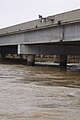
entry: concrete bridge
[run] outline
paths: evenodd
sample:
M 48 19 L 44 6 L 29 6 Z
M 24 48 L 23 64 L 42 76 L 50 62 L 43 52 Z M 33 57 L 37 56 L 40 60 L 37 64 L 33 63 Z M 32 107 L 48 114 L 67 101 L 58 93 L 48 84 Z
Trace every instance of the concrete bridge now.
M 55 15 L 44 18 L 41 16 L 39 19 L 16 25 L 9 27 L 1 29 L 0 30 L 0 53 L 3 59 L 3 56 L 4 58 L 6 54 L 18 54 L 22 55 L 26 54 L 27 56 L 27 64 L 29 65 L 33 65 L 35 60 L 35 56 L 36 54 L 49 55 L 60 55 L 60 65 L 62 66 L 66 66 L 67 64 L 67 55 L 80 55 L 80 9 L 79 9 L 72 11 Z

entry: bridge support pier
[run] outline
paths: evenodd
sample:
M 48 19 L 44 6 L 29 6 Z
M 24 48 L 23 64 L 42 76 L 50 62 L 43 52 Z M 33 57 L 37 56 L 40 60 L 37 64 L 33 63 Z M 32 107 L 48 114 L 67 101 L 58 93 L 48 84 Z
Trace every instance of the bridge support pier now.
M 1 58 L 3 61 L 6 57 L 6 54 L 1 54 Z
M 28 55 L 27 56 L 27 65 L 29 66 L 33 66 L 35 61 L 35 55 L 30 55 L 32 54 Z
M 20 55 L 20 60 L 22 60 L 23 59 L 23 55 L 21 53 Z
M 67 66 L 67 55 L 60 55 L 60 67 L 66 68 Z

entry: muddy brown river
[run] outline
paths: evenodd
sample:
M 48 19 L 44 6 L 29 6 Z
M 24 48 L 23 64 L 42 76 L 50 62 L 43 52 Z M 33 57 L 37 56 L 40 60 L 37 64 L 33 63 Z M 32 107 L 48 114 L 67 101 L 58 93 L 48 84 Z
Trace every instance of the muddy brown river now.
M 75 65 L 67 67 L 67 69 L 65 70 L 58 67 L 50 66 L 35 66 L 31 67 L 24 65 L 3 64 L 0 64 L 0 120 L 80 120 L 80 65 Z

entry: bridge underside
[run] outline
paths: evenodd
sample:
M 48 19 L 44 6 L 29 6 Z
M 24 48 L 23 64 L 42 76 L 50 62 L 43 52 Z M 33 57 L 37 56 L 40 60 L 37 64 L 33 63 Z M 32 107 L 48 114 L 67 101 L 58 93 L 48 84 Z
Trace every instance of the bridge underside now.
M 37 55 L 35 54 L 49 55 L 80 55 L 80 42 L 61 42 L 57 43 L 52 43 L 40 44 L 26 45 L 18 45 L 18 54 L 32 54 Z
M 32 44 L 28 45 L 12 45 L 4 46 L 0 46 L 0 54 L 29 54 L 40 55 L 38 54 L 45 55 L 80 55 L 80 42 L 60 42 L 58 43 L 52 43 L 38 44 L 34 44 L 30 45 Z
M 17 54 L 17 49 L 18 49 L 17 45 L 11 45 L 13 46 L 9 45 L 11 46 L 0 46 L 0 54 Z
M 10 45 L 6 46 L 0 46 L 0 53 L 4 58 L 4 55 L 9 54 L 16 54 L 25 55 L 29 56 L 27 58 L 28 65 L 33 65 L 34 63 L 34 56 L 37 55 L 60 55 L 60 65 L 62 66 L 66 66 L 67 64 L 67 55 L 80 55 L 80 42 L 61 42 L 57 43 L 50 43 L 40 44 L 24 45 L 14 45 L 10 46 L 12 45 L 8 46 Z

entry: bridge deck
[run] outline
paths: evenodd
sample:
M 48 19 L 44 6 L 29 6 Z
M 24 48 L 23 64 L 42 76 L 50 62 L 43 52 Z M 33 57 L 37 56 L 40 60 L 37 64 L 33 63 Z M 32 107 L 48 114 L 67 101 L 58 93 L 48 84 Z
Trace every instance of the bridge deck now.
M 78 22 L 80 22 L 80 9 L 78 9 L 76 10 L 67 12 L 51 16 L 49 16 L 45 18 L 35 20 L 31 21 L 16 25 L 0 29 L 0 36 L 8 35 L 18 33 L 30 31 L 41 29 L 50 27 L 57 26 L 59 24 L 63 25 L 64 24 L 68 24 Z

